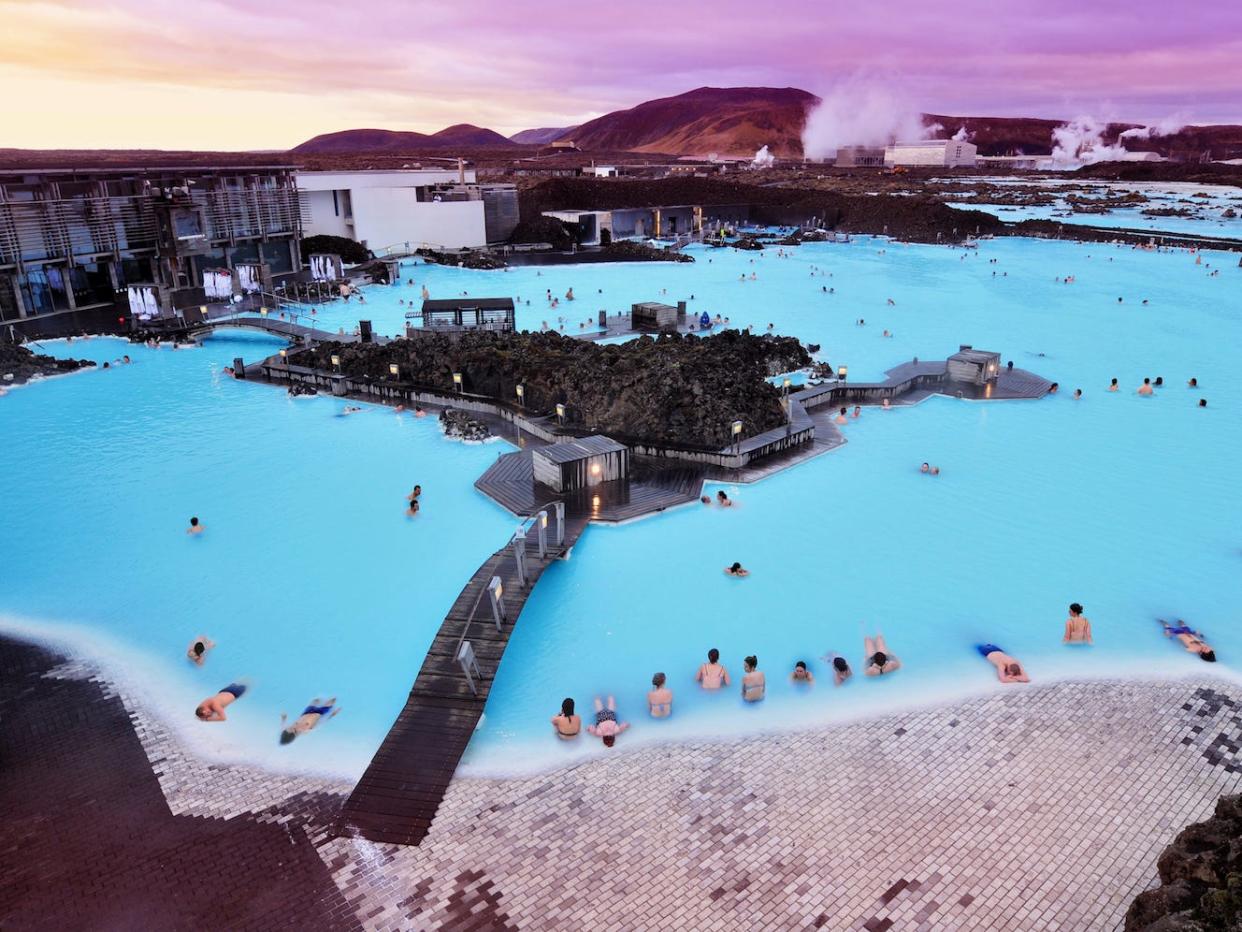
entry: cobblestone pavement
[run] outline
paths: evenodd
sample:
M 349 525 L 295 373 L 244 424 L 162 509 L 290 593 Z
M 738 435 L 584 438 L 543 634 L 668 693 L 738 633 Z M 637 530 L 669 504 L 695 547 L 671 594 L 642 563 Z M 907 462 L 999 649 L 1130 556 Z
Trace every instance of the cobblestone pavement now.
M 1012 690 L 949 706 L 791 735 L 624 750 L 623 745 L 590 762 L 536 777 L 510 780 L 458 778 L 452 784 L 429 836 L 420 848 L 397 848 L 333 835 L 333 821 L 349 785 L 203 762 L 186 754 L 168 732 L 131 707 L 132 724 L 174 818 L 253 832 L 233 835 L 237 855 L 256 867 L 266 886 L 215 913 L 185 913 L 180 923 L 146 922 L 147 927 L 507 930 L 796 929 L 869 930 L 1117 930 L 1134 895 L 1155 883 L 1155 858 L 1183 826 L 1210 816 L 1216 798 L 1242 783 L 1242 691 L 1223 682 L 1069 683 Z M 0 869 L 75 847 L 36 820 L 16 836 L 10 807 L 35 790 L 8 782 L 1 783 Z M 84 879 L 62 869 L 56 894 L 83 916 L 116 895 L 91 870 Z M 39 897 L 42 874 L 0 899 L 0 928 L 25 928 L 23 903 Z M 0 736 L 9 768 L 9 711 L 0 693 Z M 149 857 L 127 869 L 159 881 L 160 863 Z M 37 756 L 44 736 L 36 732 L 17 752 Z M 205 885 L 217 885 L 212 859 L 200 859 Z M 283 898 L 295 910 L 284 922 L 273 905 Z M 325 866 L 335 884 L 319 884 L 314 865 Z M 288 865 L 267 874 L 277 849 Z M 89 672 L 63 665 L 54 677 Z M 72 800 L 74 791 L 61 783 L 56 792 Z M 110 883 L 128 871 L 113 864 Z M 130 916 L 146 915 L 138 898 Z

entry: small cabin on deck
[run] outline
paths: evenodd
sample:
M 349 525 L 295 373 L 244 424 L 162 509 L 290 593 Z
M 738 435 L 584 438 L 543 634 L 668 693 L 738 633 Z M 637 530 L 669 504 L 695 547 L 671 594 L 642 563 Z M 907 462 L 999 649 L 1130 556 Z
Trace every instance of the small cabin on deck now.
M 533 450 L 533 471 L 535 480 L 559 492 L 567 492 L 585 488 L 607 481 L 625 478 L 628 474 L 629 452 L 627 447 L 602 435 L 593 435 L 543 447 Z
M 981 386 L 997 381 L 1001 368 L 1001 357 L 999 353 L 974 349 L 968 345 L 962 345 L 958 352 L 949 357 L 947 361 L 946 377 L 949 381 Z
M 682 301 L 675 306 L 654 302 L 642 302 L 633 304 L 631 310 L 631 325 L 633 329 L 656 330 L 675 330 L 684 322 L 686 311 L 686 302 Z
M 436 331 L 488 330 L 510 332 L 515 329 L 515 306 L 512 298 L 466 298 L 423 300 L 421 312 L 423 329 Z

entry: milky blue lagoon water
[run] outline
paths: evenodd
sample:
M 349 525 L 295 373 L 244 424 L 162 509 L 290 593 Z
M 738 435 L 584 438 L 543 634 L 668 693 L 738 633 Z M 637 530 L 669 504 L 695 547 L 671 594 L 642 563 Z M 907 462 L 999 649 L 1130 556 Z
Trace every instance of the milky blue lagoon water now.
M 1193 675 L 1208 668 L 1160 636 L 1156 615 L 1179 615 L 1207 632 L 1230 674 L 1242 656 L 1242 497 L 1237 495 L 1242 294 L 1236 254 L 1151 253 L 1109 246 L 998 239 L 969 251 L 859 239 L 848 245 L 804 245 L 788 257 L 695 248 L 696 264 L 581 265 L 485 272 L 406 264 L 413 286 L 366 288 L 365 316 L 391 335 L 424 283 L 435 297 L 521 294 L 520 327 L 620 312 L 639 299 L 690 299 L 693 308 L 823 345 L 821 356 L 866 380 L 911 357 L 941 358 L 966 341 L 1061 383 L 1061 394 L 1038 401 L 983 403 L 940 398 L 890 413 L 866 408 L 844 447 L 753 486 L 728 486 L 735 509 L 690 506 L 621 527 L 590 526 L 568 560 L 549 569 L 521 617 L 466 764 L 480 772 L 547 768 L 576 755 L 605 753 L 597 741 L 557 742 L 546 721 L 569 694 L 585 712 L 595 691 L 616 693 L 623 718 L 636 722 L 619 746 L 708 734 L 741 735 L 851 717 L 1000 687 L 972 644 L 990 639 L 1025 661 L 1035 681 L 1079 675 Z M 134 356 L 135 365 L 44 381 L 0 397 L 6 495 L 0 611 L 6 628 L 66 639 L 136 688 L 170 721 L 211 752 L 357 776 L 401 707 L 433 631 L 468 576 L 509 534 L 517 521 L 473 489 L 473 481 L 507 444 L 466 446 L 442 439 L 434 422 L 375 408 L 344 419 L 333 399 L 290 400 L 278 389 L 220 378 L 218 369 L 238 354 L 255 360 L 280 344 L 230 333 L 189 351 L 149 350 L 112 340 L 47 344 L 57 355 Z M 895 676 L 834 688 L 820 655 L 838 650 L 860 664 L 862 631 L 878 628 L 905 665 Z M 744 654 L 756 653 L 770 685 L 766 702 L 744 708 L 735 689 L 702 695 L 691 678 L 712 645 L 736 677 Z M 342 715 L 287 749 L 276 746 L 279 713 L 323 693 L 340 696 Z M 196 723 L 193 703 L 239 676 L 255 684 L 222 726 Z M 676 696 L 672 720 L 651 723 L 641 699 L 655 670 L 665 671 Z M 1096 628 L 1095 648 L 1061 646 L 1065 607 L 1081 600 Z M 221 644 L 200 671 L 181 659 L 187 642 L 201 631 Z M 324 325 L 352 327 L 361 308 L 338 303 L 319 310 Z M 402 496 L 416 480 L 426 488 L 424 514 L 407 521 Z M 798 658 L 808 661 L 820 682 L 796 689 L 784 679 Z M 573 286 L 579 300 L 550 311 L 544 296 Z M 1133 394 L 1145 375 L 1166 379 L 1155 399 Z M 198 541 L 182 533 L 189 514 L 199 514 L 209 529 Z M 738 559 L 754 571 L 745 581 L 726 578 L 720 568 Z M 942 466 L 938 479 L 917 473 L 924 459 Z

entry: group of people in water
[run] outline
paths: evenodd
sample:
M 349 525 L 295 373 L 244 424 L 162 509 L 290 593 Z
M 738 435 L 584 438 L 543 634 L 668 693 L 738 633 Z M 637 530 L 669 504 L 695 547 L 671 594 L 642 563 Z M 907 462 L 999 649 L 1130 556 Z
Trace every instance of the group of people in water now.
M 280 744 L 285 745 L 339 714 L 340 709 L 336 704 L 336 697 L 325 699 L 316 696 L 291 723 L 286 713 L 281 712 L 279 738 Z M 226 709 L 248 692 L 249 685 L 235 680 L 200 702 L 195 710 L 195 716 L 202 722 L 227 722 Z M 186 658 L 197 667 L 203 667 L 209 651 L 216 647 L 215 642 L 204 635 L 199 635 L 191 642 L 186 651 Z
M 901 670 L 902 662 L 889 647 L 882 632 L 864 636 L 862 673 L 869 677 L 881 677 Z M 998 681 L 1003 684 L 1030 683 L 1030 677 L 1022 662 L 994 643 L 979 643 L 974 650 L 994 668 Z M 615 696 L 609 695 L 606 700 L 597 695 L 594 700 L 595 723 L 587 728 L 587 733 L 601 738 L 605 747 L 613 747 L 619 734 L 631 726 L 618 718 Z M 1164 636 L 1178 639 L 1185 649 L 1207 662 L 1215 662 L 1217 656 L 1202 634 L 1179 620 L 1173 624 L 1158 618 Z M 722 663 L 719 649 L 712 647 L 692 678 L 701 690 L 713 692 L 733 684 L 728 668 Z M 1064 627 L 1062 644 L 1089 646 L 1094 644 L 1092 626 L 1081 603 L 1070 604 Z M 743 657 L 743 671 L 739 684 L 741 699 L 750 704 L 761 701 L 766 697 L 766 678 L 755 655 Z M 659 720 L 672 715 L 674 696 L 663 671 L 653 675 L 646 697 L 649 716 Z M 581 734 L 582 728 L 573 697 L 563 699 L 560 712 L 550 719 L 558 739 L 573 740 Z M 844 655 L 830 652 L 821 656 L 832 675 L 835 686 L 843 686 L 855 673 Z M 812 685 L 816 676 L 805 660 L 797 660 L 788 676 L 790 683 Z M 736 563 L 727 572 L 741 568 Z

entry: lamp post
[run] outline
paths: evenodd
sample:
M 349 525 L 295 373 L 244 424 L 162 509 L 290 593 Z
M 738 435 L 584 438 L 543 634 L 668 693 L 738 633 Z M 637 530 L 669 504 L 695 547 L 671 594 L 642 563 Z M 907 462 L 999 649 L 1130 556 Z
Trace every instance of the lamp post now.
M 455 391 L 460 394 L 463 390 L 462 386 L 463 380 L 462 373 L 458 372 L 452 372 L 452 378 Z
M 519 406 L 524 407 L 524 385 L 518 384 L 516 387 L 516 394 Z
M 732 422 L 731 431 L 736 453 L 740 453 L 740 443 L 743 426 L 743 422 L 740 420 L 736 420 Z
M 839 381 L 846 381 L 848 373 L 848 366 L 842 365 L 838 367 L 837 373 Z
M 557 403 L 555 407 L 558 424 L 559 425 L 563 426 L 566 410 L 566 406 L 562 403 Z
M 391 363 L 389 366 L 389 373 L 392 378 L 396 380 L 399 376 L 399 365 L 395 363 Z
M 340 372 L 340 356 L 336 354 L 332 354 L 330 357 L 330 361 L 335 370 L 339 374 Z

